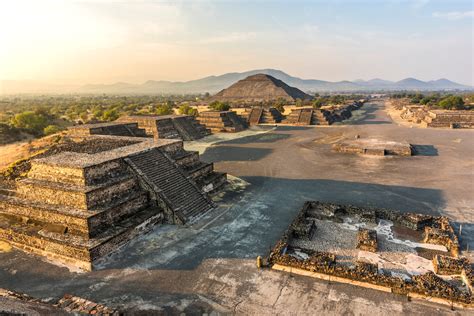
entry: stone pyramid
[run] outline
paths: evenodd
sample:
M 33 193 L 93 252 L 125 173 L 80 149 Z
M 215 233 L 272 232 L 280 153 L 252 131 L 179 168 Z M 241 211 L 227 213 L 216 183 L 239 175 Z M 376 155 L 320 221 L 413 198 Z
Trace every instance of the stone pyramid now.
M 291 102 L 296 100 L 297 98 L 302 99 L 311 99 L 311 96 L 296 88 L 288 86 L 286 83 L 269 75 L 263 74 L 256 74 L 239 81 L 227 88 L 221 91 L 212 97 L 213 100 L 236 102 L 255 102 L 276 100 L 281 98 Z

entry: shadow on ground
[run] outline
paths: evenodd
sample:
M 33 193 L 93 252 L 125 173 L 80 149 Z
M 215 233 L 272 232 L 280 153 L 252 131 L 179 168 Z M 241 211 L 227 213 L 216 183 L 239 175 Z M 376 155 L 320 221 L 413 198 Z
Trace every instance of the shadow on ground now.
M 228 146 L 222 146 L 214 147 L 210 146 L 212 147 L 207 148 L 205 152 L 200 155 L 200 160 L 208 162 L 235 161 L 256 161 L 261 159 L 270 154 L 274 150 L 269 148 L 257 148 L 249 147 L 242 151 L 242 147 Z
M 259 134 L 235 139 L 227 141 L 220 142 L 219 145 L 226 144 L 238 144 L 259 143 L 271 143 L 288 138 L 292 135 L 288 134 L 282 134 L 271 132 L 269 133 Z
M 438 156 L 438 150 L 432 145 L 412 145 L 412 147 L 414 150 L 414 155 L 421 156 Z

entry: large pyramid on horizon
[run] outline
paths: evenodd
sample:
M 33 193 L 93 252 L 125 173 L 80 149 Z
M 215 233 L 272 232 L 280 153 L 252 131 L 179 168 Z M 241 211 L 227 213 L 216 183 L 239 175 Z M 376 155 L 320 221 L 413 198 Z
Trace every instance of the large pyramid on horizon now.
M 263 74 L 256 74 L 239 81 L 227 88 L 222 90 L 211 98 L 215 100 L 234 102 L 248 102 L 255 101 L 255 102 L 276 100 L 281 98 L 291 102 L 297 99 L 310 99 L 313 97 L 296 88 L 288 86 L 286 83 L 269 75 Z

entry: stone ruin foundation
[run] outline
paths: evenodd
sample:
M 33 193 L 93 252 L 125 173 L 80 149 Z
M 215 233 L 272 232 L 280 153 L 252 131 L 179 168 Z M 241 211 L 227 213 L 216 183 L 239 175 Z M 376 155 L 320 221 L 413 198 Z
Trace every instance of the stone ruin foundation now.
M 194 116 L 186 115 L 166 115 L 162 116 L 144 115 L 135 115 L 131 116 L 124 116 L 118 119 L 118 122 L 124 122 L 137 123 L 139 128 L 145 129 L 147 135 L 155 138 L 156 139 L 162 138 L 169 139 L 174 139 L 178 138 L 187 141 L 197 140 L 211 134 L 211 131 L 201 124 L 199 122 Z
M 197 118 L 199 122 L 214 133 L 217 132 L 239 132 L 245 130 L 247 126 L 246 122 L 233 111 L 204 111 L 206 112 L 201 112 Z
M 337 152 L 367 155 L 382 156 L 411 156 L 415 153 L 414 149 L 412 145 L 406 142 L 401 142 L 387 141 L 375 139 L 356 139 L 354 140 L 345 140 L 332 145 L 332 149 Z
M 90 271 L 96 262 L 134 237 L 152 229 L 157 224 L 165 222 L 179 224 L 190 222 L 212 209 L 214 205 L 208 194 L 219 190 L 226 181 L 226 174 L 213 171 L 213 164 L 199 161 L 199 152 L 190 152 L 183 150 L 183 141 L 132 137 L 92 135 L 71 137 L 76 143 L 73 151 L 60 152 L 49 156 L 31 160 L 31 167 L 26 176 L 15 181 L 16 189 L 0 194 L 0 239 L 19 249 L 44 256 L 52 260 Z M 104 151 L 99 148 L 89 148 L 91 143 L 101 144 L 103 140 L 122 145 L 117 147 L 111 146 Z M 81 140 L 88 146 L 86 151 L 81 149 Z
M 386 209 L 375 209 L 319 202 L 306 202 L 301 210 L 267 257 L 268 264 L 274 269 L 339 282 L 347 283 L 408 296 L 414 298 L 426 298 L 434 302 L 468 308 L 474 308 L 472 293 L 473 275 L 472 263 L 460 256 L 458 239 L 447 217 L 408 213 L 403 213 Z
M 409 122 L 420 124 L 424 127 L 443 128 L 474 128 L 474 111 L 470 110 L 432 110 L 425 106 L 421 105 L 406 105 L 401 108 L 400 117 Z

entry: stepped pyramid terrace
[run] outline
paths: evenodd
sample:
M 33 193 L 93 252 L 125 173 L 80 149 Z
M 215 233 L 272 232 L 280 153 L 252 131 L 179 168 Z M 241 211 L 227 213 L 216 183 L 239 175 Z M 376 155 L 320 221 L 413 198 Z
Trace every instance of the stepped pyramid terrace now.
M 199 152 L 184 151 L 182 140 L 153 139 L 138 137 L 91 135 L 97 132 L 122 133 L 131 129 L 129 125 L 102 124 L 96 127 L 82 126 L 72 131 L 84 131 L 84 136 L 69 136 L 74 144 L 69 151 L 63 151 L 49 156 L 30 160 L 31 166 L 26 176 L 17 180 L 15 189 L 3 191 L 0 197 L 0 238 L 17 248 L 86 270 L 91 270 L 96 262 L 128 241 L 152 229 L 158 223 L 169 223 L 181 225 L 192 221 L 211 210 L 214 205 L 207 193 L 216 192 L 226 181 L 226 175 L 213 171 L 213 164 L 199 161 Z M 108 147 L 102 148 L 104 141 L 108 143 Z M 90 145 L 97 142 L 97 148 Z
M 139 128 L 145 129 L 147 135 L 152 136 L 157 139 L 159 138 L 172 139 L 179 138 L 186 141 L 190 141 L 199 139 L 211 134 L 211 131 L 201 124 L 199 122 L 194 116 L 186 115 L 167 115 L 163 116 L 143 115 L 135 115 L 131 116 L 125 116 L 118 119 L 118 122 L 124 122 L 137 123 Z
M 246 108 L 244 113 L 241 115 L 246 121 L 249 125 L 268 124 L 273 124 L 280 123 L 282 119 L 282 115 L 277 109 L 272 107 L 268 108 L 258 107 L 253 107 L 251 108 Z
M 227 88 L 220 91 L 211 98 L 212 100 L 216 100 L 232 102 L 252 102 L 269 101 L 281 99 L 291 102 L 295 101 L 296 99 L 307 100 L 312 99 L 312 97 L 299 89 L 288 85 L 282 81 L 266 74 L 255 74 L 257 75 L 252 75 L 233 84 Z
M 239 132 L 245 130 L 247 127 L 247 123 L 239 116 L 235 112 L 231 111 L 204 111 L 206 112 L 201 112 L 197 118 L 200 124 L 204 125 L 208 129 L 212 131 L 212 133 L 225 132 Z
M 342 105 L 336 106 L 327 106 L 323 108 L 319 109 L 315 109 L 311 107 L 305 107 L 292 109 L 291 113 L 287 116 L 283 123 L 291 125 L 331 125 L 336 122 L 340 122 L 344 120 L 349 119 L 352 115 L 352 111 L 359 109 L 363 105 L 365 101 L 361 100 L 362 101 L 355 101 L 349 104 Z

